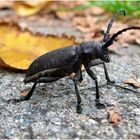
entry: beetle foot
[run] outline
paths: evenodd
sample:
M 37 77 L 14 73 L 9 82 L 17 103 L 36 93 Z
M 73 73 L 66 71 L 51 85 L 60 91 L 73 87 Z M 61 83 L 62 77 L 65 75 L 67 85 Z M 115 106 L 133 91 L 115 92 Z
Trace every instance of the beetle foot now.
M 95 102 L 97 108 L 100 109 L 104 109 L 108 107 L 114 106 L 114 105 L 107 103 L 103 103 L 98 99 L 96 99 Z
M 96 107 L 99 109 L 104 109 L 108 106 L 106 104 L 101 102 L 100 99 L 96 99 L 95 102 Z
M 78 114 L 81 114 L 82 111 L 81 104 L 77 104 L 76 111 Z
M 21 96 L 19 99 L 10 99 L 6 102 L 9 103 L 16 103 L 26 100 L 24 99 L 26 98 Z
M 99 109 L 105 109 L 107 107 L 105 103 L 98 102 L 98 104 L 96 101 L 96 107 Z
M 107 84 L 114 84 L 116 82 L 113 80 L 107 80 Z

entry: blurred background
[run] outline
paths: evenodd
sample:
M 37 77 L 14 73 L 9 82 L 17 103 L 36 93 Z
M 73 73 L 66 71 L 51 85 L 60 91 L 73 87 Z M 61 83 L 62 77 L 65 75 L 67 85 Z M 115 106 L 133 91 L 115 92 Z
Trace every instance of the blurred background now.
M 67 1 L 67 2 L 64 0 L 58 1 L 48 0 L 50 1 L 45 0 L 33 1 L 24 0 L 20 1 L 16 1 L 12 0 L 13 1 L 6 0 L 2 0 L 0 4 L 0 8 L 4 10 L 5 9 L 10 9 L 15 11 L 17 15 L 24 16 L 29 16 L 35 14 L 40 11 L 43 10 L 48 10 L 48 11 L 52 10 L 52 8 L 55 4 L 56 9 L 54 10 L 65 10 L 63 11 L 72 10 L 70 11 L 77 10 L 84 10 L 86 9 L 94 6 L 103 8 L 104 9 L 107 11 L 114 12 L 120 9 L 120 8 L 124 8 L 127 12 L 130 15 L 128 16 L 139 17 L 140 15 L 140 2 L 138 1 L 99 1 L 87 0 L 81 1 L 83 0 L 73 1 Z
M 106 27 L 112 16 L 115 12 L 121 9 L 125 9 L 126 13 L 126 17 L 124 17 L 122 13 L 115 21 L 111 30 L 111 34 L 112 34 L 125 27 L 136 25 L 136 26 L 140 25 L 140 1 L 94 1 L 90 0 L 80 1 L 64 1 L 66 0 L 58 1 L 45 1 L 47 0 L 31 1 L 26 0 L 18 1 L 12 1 L 4 0 L 0 2 L 0 35 L 4 37 L 3 39 L 0 39 L 0 65 L 5 67 L 9 67 L 17 69 L 26 70 L 33 60 L 42 54 L 57 48 L 64 47 L 68 45 L 76 44 L 85 41 L 94 40 L 98 41 L 102 41 L 103 37 L 103 33 L 106 29 Z M 130 44 L 140 44 L 140 32 L 131 30 L 126 33 L 123 37 L 118 37 L 117 42 L 121 43 L 125 48 Z M 110 48 L 110 52 L 117 53 L 117 45 L 113 44 Z M 36 34 L 41 34 L 40 37 Z M 37 51 L 31 51 L 35 49 Z M 45 38 L 43 37 L 45 34 Z M 41 42 L 40 44 L 37 42 Z

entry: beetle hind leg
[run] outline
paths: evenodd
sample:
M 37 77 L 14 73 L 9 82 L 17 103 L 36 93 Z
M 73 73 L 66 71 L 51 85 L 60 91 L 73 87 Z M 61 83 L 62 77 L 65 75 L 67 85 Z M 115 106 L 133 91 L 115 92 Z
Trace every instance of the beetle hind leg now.
M 8 102 L 17 103 L 23 101 L 29 100 L 31 97 L 33 93 L 36 86 L 37 82 L 35 82 L 32 87 L 31 89 L 26 96 L 22 96 L 18 99 L 11 99 L 6 102 L 10 103 Z
M 18 99 L 11 99 L 7 101 L 8 103 L 12 102 L 13 103 L 17 103 L 23 101 L 29 100 L 33 94 L 34 91 L 37 83 L 47 83 L 55 81 L 61 78 L 59 77 L 41 77 L 37 80 L 36 80 L 31 89 L 26 96 L 22 96 Z

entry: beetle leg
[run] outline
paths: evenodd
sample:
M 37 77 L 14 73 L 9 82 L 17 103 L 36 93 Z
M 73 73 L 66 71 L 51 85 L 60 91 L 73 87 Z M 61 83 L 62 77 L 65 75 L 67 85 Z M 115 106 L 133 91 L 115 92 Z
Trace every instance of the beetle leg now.
M 40 83 L 48 83 L 56 81 L 60 79 L 62 77 L 41 77 L 35 82 Z
M 76 112 L 80 114 L 81 114 L 82 109 L 81 106 L 81 99 L 78 89 L 77 84 L 75 79 L 73 79 L 74 84 L 75 88 L 76 98 L 77 96 L 77 103 Z
M 104 61 L 103 64 L 105 75 L 106 79 L 108 84 L 112 84 L 116 82 L 112 80 L 110 80 L 110 79 L 106 66 Z
M 76 74 L 74 78 L 76 81 L 81 82 L 83 79 L 82 73 L 81 69 L 79 69 Z
M 77 81 L 81 82 L 83 80 L 82 73 L 81 69 L 79 69 L 76 74 L 74 78 L 73 79 L 74 84 L 75 88 L 75 91 L 77 99 L 77 104 L 76 111 L 77 113 L 81 113 L 82 110 L 81 105 L 81 99 L 78 89 L 77 85 Z
M 22 96 L 18 99 L 11 99 L 6 102 L 10 103 L 8 102 L 17 103 L 22 101 L 29 100 L 30 99 L 33 93 L 36 86 L 37 82 L 35 82 L 32 87 L 31 89 L 26 96 Z
M 100 97 L 98 83 L 97 78 L 93 71 L 90 70 L 89 67 L 85 67 L 88 74 L 95 82 L 96 90 L 96 97 L 95 102 L 97 107 L 100 108 L 104 108 L 107 106 L 105 104 L 100 102 Z
M 101 64 L 103 64 L 105 76 L 108 84 L 111 83 L 115 83 L 115 81 L 111 80 L 110 79 L 108 72 L 106 67 L 105 62 L 104 62 L 100 60 L 93 60 L 92 62 L 91 60 L 90 66 L 95 66 Z
M 81 108 L 81 98 L 77 87 L 77 83 L 75 82 L 80 81 L 81 81 L 82 77 L 80 76 L 82 76 L 80 71 L 82 70 L 79 70 L 76 74 L 73 80 L 75 88 L 76 95 L 77 99 L 77 113 L 81 113 L 82 109 Z M 55 81 L 61 78 L 59 77 L 42 77 L 40 78 L 36 81 L 40 83 L 41 81 L 41 83 L 45 82 L 46 83 Z
M 22 96 L 18 99 L 12 99 L 8 100 L 8 103 L 11 102 L 15 103 L 23 101 L 28 100 L 30 99 L 33 93 L 37 83 L 47 83 L 55 81 L 61 78 L 59 77 L 41 77 L 37 80 L 36 80 L 31 89 L 26 96 Z

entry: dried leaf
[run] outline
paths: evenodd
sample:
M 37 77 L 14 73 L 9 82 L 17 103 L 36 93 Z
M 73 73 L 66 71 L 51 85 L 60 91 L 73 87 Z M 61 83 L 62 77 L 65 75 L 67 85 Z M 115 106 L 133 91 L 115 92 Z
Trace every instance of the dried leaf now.
M 98 36 L 96 36 L 96 32 L 100 33 L 100 30 L 101 32 L 103 28 L 105 32 L 106 30 L 106 26 L 111 18 L 111 15 L 110 17 L 100 8 L 93 7 L 86 10 L 80 15 L 74 17 L 73 19 L 73 23 L 75 27 L 76 28 L 85 34 L 83 34 L 84 37 L 82 38 L 86 40 L 85 41 L 93 39 L 98 40 L 98 38 L 102 37 L 103 39 L 103 35 L 101 34 Z M 125 32 L 121 35 L 116 38 L 117 42 L 121 43 L 123 47 L 124 46 L 129 46 L 127 45 L 132 44 L 136 43 L 139 44 L 139 40 L 136 40 L 140 38 L 140 32 L 137 30 L 131 30 L 126 32 Z M 134 25 L 132 26 L 136 26 L 139 25 L 140 21 L 138 18 L 136 21 L 128 20 L 124 22 L 123 23 L 118 20 L 117 20 L 114 22 L 110 33 L 111 35 L 122 29 Z M 117 49 L 113 47 L 112 49 L 110 49 L 112 53 L 114 50 L 115 54 L 117 51 Z M 95 36 L 91 35 L 91 32 L 95 34 Z M 99 16 L 98 14 L 99 12 Z M 113 51 L 111 50 L 113 49 Z M 106 18 L 107 17 L 109 18 Z
M 5 8 L 11 8 L 12 6 L 12 1 L 4 1 L 2 0 L 0 3 L 0 9 L 3 8 L 7 7 Z
M 47 7 L 50 3 L 52 1 L 39 0 L 41 1 L 32 1 L 24 0 L 22 1 L 15 1 L 14 4 L 14 10 L 16 11 L 17 15 L 24 16 L 29 16 L 34 14 L 41 10 L 42 8 Z
M 74 13 L 70 11 L 57 11 L 56 14 L 57 17 L 63 20 L 70 19 L 74 16 Z
M 69 37 L 65 35 L 58 36 L 50 35 L 45 36 L 40 34 L 36 34 L 34 35 L 30 32 L 28 30 L 24 31 L 21 31 L 19 27 L 15 24 L 10 26 L 9 25 L 5 23 L 1 23 L 0 26 L 0 37 L 1 35 L 0 42 L 0 65 L 2 66 L 9 67 L 17 69 L 26 70 L 34 59 L 43 54 L 47 52 L 55 49 L 64 47 L 70 45 L 75 44 L 76 42 L 74 37 Z
M 140 39 L 136 39 L 136 42 L 139 46 L 140 44 Z
M 95 7 L 93 7 L 89 9 L 88 8 L 89 13 L 95 16 L 97 16 L 101 15 L 105 13 L 104 9 L 99 7 L 93 6 Z
M 116 54 L 120 55 L 119 54 L 117 47 L 117 44 L 114 43 L 114 44 L 109 47 L 108 49 L 110 53 Z
M 125 48 L 129 47 L 129 44 L 128 43 L 124 43 L 121 45 Z
M 80 25 L 77 25 L 76 28 L 80 31 L 84 33 L 88 33 L 92 30 L 88 27 L 84 27 Z M 94 32 L 93 33 L 94 35 Z
M 120 120 L 121 122 L 121 117 L 119 113 L 114 111 L 115 110 L 109 110 L 108 112 L 108 116 L 109 122 L 115 124 L 119 124 Z
M 137 88 L 140 88 L 140 83 L 136 78 L 135 76 L 131 76 L 131 77 L 123 82 L 126 84 L 128 84 L 133 86 Z
M 89 23 L 87 22 L 85 17 L 74 17 L 73 19 L 73 23 L 75 26 L 79 25 L 85 27 L 89 27 Z
M 117 42 L 121 43 L 123 45 L 121 46 L 128 47 L 129 45 L 130 44 L 134 44 L 135 43 L 140 44 L 138 42 L 140 41 L 138 41 L 140 37 L 140 33 L 139 30 L 130 30 L 126 32 L 125 32 L 121 35 L 117 37 Z M 111 29 L 112 31 L 110 32 L 114 33 L 120 30 L 121 29 L 128 27 L 129 26 L 128 25 L 120 22 L 116 22 L 113 24 L 113 28 Z M 130 26 L 135 25 L 137 25 L 132 23 L 131 25 L 129 25 Z

